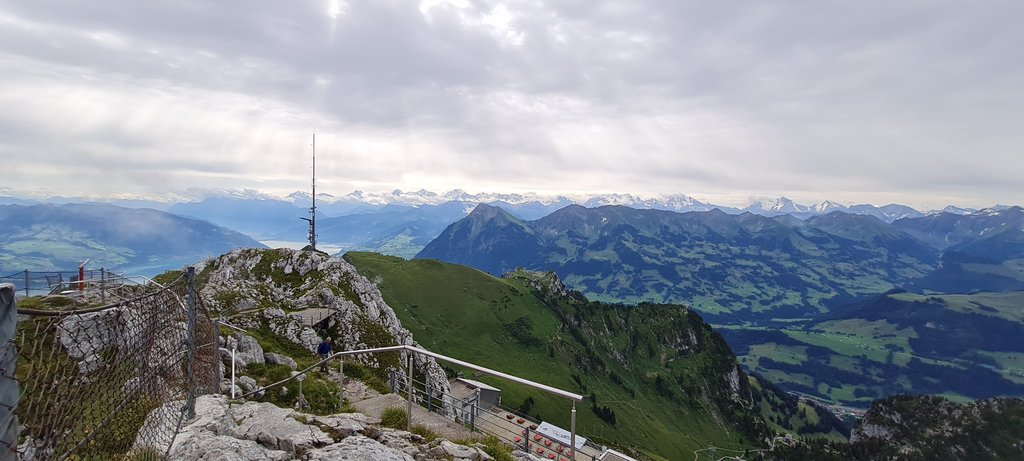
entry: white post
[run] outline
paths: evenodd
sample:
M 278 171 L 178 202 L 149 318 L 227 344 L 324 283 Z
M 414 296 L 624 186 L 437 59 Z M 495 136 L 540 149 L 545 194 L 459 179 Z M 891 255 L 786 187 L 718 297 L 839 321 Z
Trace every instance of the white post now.
M 231 398 L 235 400 L 236 392 L 235 394 L 236 378 L 236 367 L 235 362 L 236 350 L 236 346 L 233 346 L 231 353 Z
M 339 412 L 343 407 L 344 403 L 345 387 L 345 383 L 344 370 L 343 363 L 344 357 L 339 357 L 339 373 L 340 377 L 339 386 Z
M 571 454 L 570 456 L 571 460 L 575 461 L 577 448 L 575 444 L 576 438 L 576 403 L 574 400 L 572 403 L 571 420 L 571 436 L 570 440 L 571 448 Z

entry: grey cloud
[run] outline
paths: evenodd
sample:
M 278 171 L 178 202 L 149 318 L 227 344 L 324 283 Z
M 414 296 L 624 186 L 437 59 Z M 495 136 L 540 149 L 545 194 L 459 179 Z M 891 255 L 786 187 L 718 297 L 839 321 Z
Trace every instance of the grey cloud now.
M 1008 0 L 976 6 L 955 2 L 763 2 L 736 4 L 699 1 L 477 1 L 464 8 L 441 4 L 424 14 L 409 1 L 351 2 L 336 19 L 327 15 L 327 2 L 138 2 L 106 0 L 86 3 L 14 2 L 0 5 L 0 66 L 7 74 L 0 89 L 0 129 L 5 136 L 0 152 L 5 156 L 27 153 L 43 166 L 42 153 L 68 164 L 86 156 L 96 164 L 127 156 L 116 168 L 146 170 L 165 165 L 162 187 L 211 187 L 214 183 L 246 188 L 245 180 L 287 189 L 305 187 L 305 139 L 313 128 L 325 134 L 323 169 L 338 188 L 362 183 L 405 188 L 609 189 L 622 192 L 753 193 L 795 192 L 820 199 L 861 191 L 869 197 L 931 195 L 975 201 L 1024 202 L 1009 172 L 1024 171 L 1024 161 L 1017 154 L 1024 132 L 1018 110 L 1024 100 L 1024 63 L 1013 58 L 1024 43 L 1024 30 L 1015 24 L 1024 7 Z M 155 184 L 125 181 L 121 187 L 160 193 Z M 9 93 L 30 87 L 33 99 Z M 506 25 L 499 22 L 502 7 L 510 14 Z

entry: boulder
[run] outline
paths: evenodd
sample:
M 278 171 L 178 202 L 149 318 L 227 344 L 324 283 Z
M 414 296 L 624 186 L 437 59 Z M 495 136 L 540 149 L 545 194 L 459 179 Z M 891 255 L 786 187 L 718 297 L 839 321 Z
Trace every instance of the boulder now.
M 479 454 L 476 449 L 456 444 L 447 440 L 442 440 L 440 444 L 435 448 L 440 448 L 446 456 L 453 458 L 462 458 L 477 461 L 480 459 Z
M 220 393 L 230 397 L 232 394 L 232 390 L 231 381 L 228 379 L 224 379 L 220 381 L 219 387 Z M 242 389 L 236 384 L 234 387 L 234 396 L 239 396 L 244 393 Z
M 359 413 L 352 414 L 342 414 L 327 416 L 314 416 L 313 419 L 318 424 L 328 428 L 334 433 L 338 434 L 343 437 L 347 437 L 353 435 L 361 433 L 367 429 L 367 417 Z
M 236 370 L 241 369 L 251 364 L 264 364 L 264 351 L 257 341 L 253 337 L 239 333 L 238 337 L 229 338 L 229 351 L 231 346 L 236 346 L 236 351 L 235 356 Z M 230 352 L 228 352 L 229 362 L 230 365 Z
M 270 352 L 264 352 L 264 359 L 265 363 L 269 364 L 278 365 L 284 365 L 288 366 L 292 370 L 297 370 L 297 364 L 295 360 L 289 357 L 282 355 Z
M 236 383 L 247 393 L 254 391 L 260 388 L 257 382 L 252 378 L 248 376 L 240 376 L 236 378 Z M 265 393 L 264 389 L 259 391 L 251 396 L 256 399 L 262 398 Z

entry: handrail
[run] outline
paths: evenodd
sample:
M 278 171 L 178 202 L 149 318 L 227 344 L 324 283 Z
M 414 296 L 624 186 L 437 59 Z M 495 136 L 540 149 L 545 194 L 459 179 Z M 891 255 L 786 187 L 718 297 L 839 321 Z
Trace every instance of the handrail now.
M 422 354 L 460 366 L 472 369 L 489 375 L 508 380 L 540 390 L 568 399 L 578 402 L 583 400 L 583 396 L 522 378 L 459 360 L 423 349 L 410 346 L 400 346 L 411 352 Z
M 584 400 L 583 396 L 529 380 L 477 365 L 420 348 L 406 345 L 363 349 L 359 350 L 337 352 L 328 357 L 317 362 L 314 366 L 327 362 L 335 358 L 353 355 L 404 350 L 409 352 L 427 356 L 493 376 L 511 381 L 578 402 Z
M 522 378 L 477 365 L 420 348 L 406 345 L 399 345 L 348 351 L 337 352 L 297 372 L 291 376 L 241 395 L 239 398 L 244 398 L 297 379 L 311 370 L 337 358 L 353 355 L 367 354 L 381 352 L 406 351 L 412 354 L 419 354 L 496 377 L 507 380 L 571 400 L 572 404 L 570 434 L 570 446 L 572 450 L 569 459 L 576 460 L 576 403 L 583 401 L 583 396 Z M 408 426 L 412 421 L 412 414 L 411 407 L 413 398 L 412 371 L 413 358 L 410 354 L 408 362 L 407 380 L 409 380 L 407 392 L 407 404 Z M 232 384 L 232 392 L 234 392 L 234 384 Z

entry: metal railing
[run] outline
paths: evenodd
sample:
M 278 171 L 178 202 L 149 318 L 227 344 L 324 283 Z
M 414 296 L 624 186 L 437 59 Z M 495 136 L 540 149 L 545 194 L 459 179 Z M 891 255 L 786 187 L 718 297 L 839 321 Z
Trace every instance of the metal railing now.
M 10 283 L 16 286 L 16 295 L 21 297 L 62 295 L 73 297 L 89 296 L 102 303 L 106 303 L 109 295 L 112 300 L 132 298 L 138 294 L 130 289 L 155 283 L 152 279 L 144 276 L 113 272 L 102 268 L 78 271 L 22 271 L 10 274 L 0 275 L 0 283 Z
M 538 424 L 525 415 L 503 406 L 481 405 L 479 394 L 466 398 L 460 398 L 450 394 L 437 394 L 425 382 L 413 379 L 412 397 L 414 402 L 429 412 L 435 411 L 456 422 L 465 425 L 471 430 L 494 436 L 508 445 L 537 456 L 544 454 L 556 457 L 548 459 L 564 460 L 575 455 L 575 460 L 590 461 L 598 460 L 606 449 L 587 440 L 574 450 L 568 441 L 549 436 L 538 431 Z M 389 388 L 396 394 L 408 393 L 407 384 L 402 380 L 394 379 L 389 382 Z M 443 414 L 445 397 L 450 399 L 456 410 L 450 414 Z
M 408 353 L 405 374 L 405 386 L 397 390 L 406 394 L 407 430 L 411 431 L 413 418 L 412 405 L 415 400 L 414 392 L 413 371 L 414 355 L 428 357 L 522 385 L 569 400 L 572 405 L 570 419 L 569 460 L 576 461 L 576 403 L 584 400 L 581 395 L 457 359 L 413 346 L 400 345 L 394 346 L 336 352 L 297 372 L 289 377 L 242 394 L 237 398 L 243 398 L 255 395 L 297 379 L 301 379 L 308 373 L 334 360 L 339 360 L 338 369 L 344 383 L 344 357 L 369 354 L 404 351 Z M 234 354 L 232 354 L 232 394 L 235 388 L 235 375 Z M 484 410 L 477 407 L 474 412 Z M 515 444 L 514 436 L 509 440 Z M 526 440 L 527 447 L 530 441 Z M 221 321 L 221 326 L 226 323 Z

